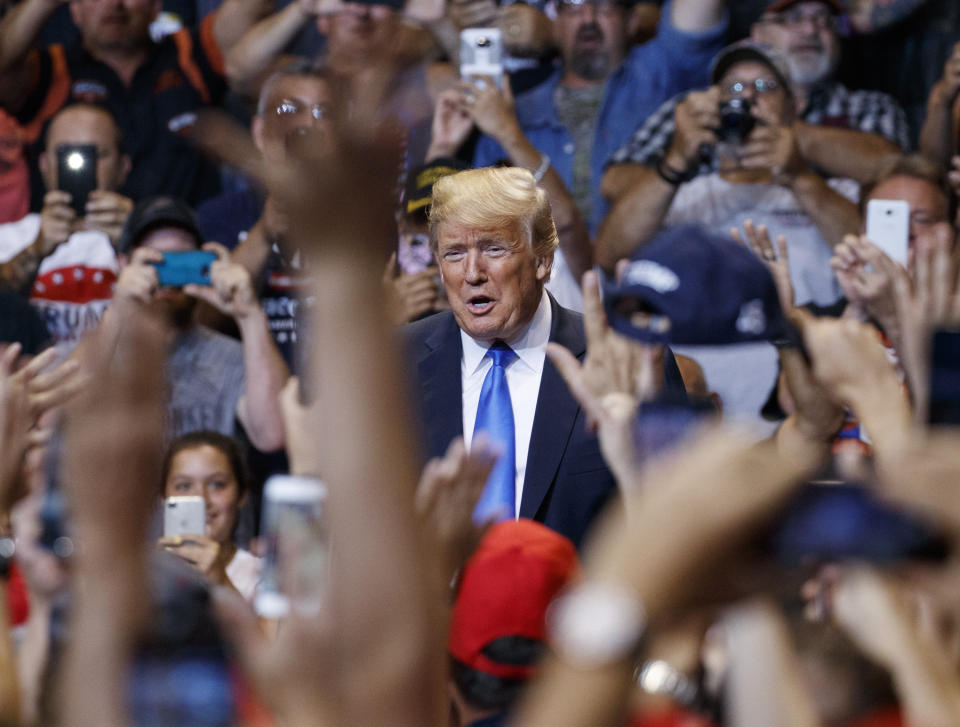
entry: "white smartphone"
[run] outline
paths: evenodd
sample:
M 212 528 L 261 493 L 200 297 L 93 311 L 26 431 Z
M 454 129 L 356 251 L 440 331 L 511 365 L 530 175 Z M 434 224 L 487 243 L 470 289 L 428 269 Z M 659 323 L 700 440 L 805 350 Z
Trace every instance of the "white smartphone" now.
M 189 535 L 203 535 L 205 531 L 206 516 L 204 498 L 199 496 L 174 496 L 166 499 L 164 507 L 164 536 Z
M 295 606 L 301 613 L 319 610 L 325 586 L 328 556 L 328 547 L 323 518 L 327 489 L 323 482 L 315 478 L 290 475 L 273 475 L 264 486 L 261 535 L 266 544 L 262 574 L 254 600 L 254 609 L 262 618 L 277 619 L 286 617 Z
M 498 88 L 502 88 L 503 66 L 503 48 L 501 31 L 497 28 L 468 28 L 461 31 L 460 36 L 460 75 L 462 79 L 475 81 L 484 80 L 479 77 L 491 77 L 494 81 Z
M 875 199 L 869 201 L 867 206 L 866 237 L 880 248 L 893 260 L 903 266 L 907 265 L 910 219 L 910 208 L 908 202 L 901 200 L 889 200 Z

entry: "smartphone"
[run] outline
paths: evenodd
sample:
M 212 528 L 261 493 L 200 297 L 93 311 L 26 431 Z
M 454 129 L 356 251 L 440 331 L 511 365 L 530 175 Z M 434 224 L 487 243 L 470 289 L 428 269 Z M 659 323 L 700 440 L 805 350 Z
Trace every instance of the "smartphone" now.
M 71 195 L 71 205 L 78 217 L 84 217 L 89 193 L 97 188 L 97 166 L 98 154 L 96 145 L 84 144 L 61 144 L 56 147 L 58 189 L 67 192 Z
M 206 516 L 204 498 L 199 496 L 175 496 L 166 498 L 164 505 L 164 537 L 180 535 L 203 535 L 205 531 Z
M 461 31 L 460 38 L 460 77 L 465 80 L 486 80 L 479 77 L 489 77 L 493 79 L 498 88 L 502 88 L 503 68 L 503 48 L 501 31 L 496 28 L 468 28 Z
M 263 618 L 276 619 L 285 618 L 294 607 L 303 612 L 316 612 L 320 607 L 325 586 L 328 561 L 328 546 L 323 517 L 327 491 L 325 484 L 316 478 L 291 475 L 273 475 L 265 484 L 263 496 L 261 537 L 265 540 L 266 549 L 261 580 L 254 598 L 254 609 Z
M 935 425 L 960 425 L 960 330 L 939 330 L 934 333 L 932 346 L 928 422 Z
M 829 481 L 811 481 L 794 496 L 761 540 L 761 549 L 787 566 L 806 566 L 841 560 L 862 560 L 880 564 L 911 560 L 943 561 L 949 554 L 948 540 L 923 519 L 889 505 L 873 495 L 869 487 L 861 484 Z
M 431 249 L 429 233 L 401 233 L 398 238 L 397 263 L 401 273 L 408 275 L 419 273 L 436 263 Z
M 157 268 L 158 282 L 161 287 L 182 287 L 189 284 L 202 285 L 211 285 L 210 270 L 212 263 L 216 261 L 217 257 L 215 253 L 203 250 L 172 252 L 163 252 L 163 261 L 159 263 L 151 263 Z
M 866 237 L 880 248 L 894 261 L 904 266 L 907 266 L 910 220 L 910 208 L 908 202 L 901 200 L 889 200 L 873 199 L 867 203 Z

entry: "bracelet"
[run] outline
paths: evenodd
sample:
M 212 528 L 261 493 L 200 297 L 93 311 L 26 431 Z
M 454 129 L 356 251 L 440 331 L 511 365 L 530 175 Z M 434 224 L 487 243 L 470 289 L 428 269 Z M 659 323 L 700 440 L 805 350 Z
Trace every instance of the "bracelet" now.
M 658 175 L 667 183 L 675 187 L 692 180 L 697 174 L 697 168 L 694 166 L 686 170 L 678 170 L 673 168 L 666 164 L 664 156 L 660 156 L 657 160 L 655 165 L 655 169 Z
M 551 161 L 548 155 L 541 153 L 541 162 L 538 168 L 533 172 L 533 176 L 536 182 L 539 183 L 549 168 Z

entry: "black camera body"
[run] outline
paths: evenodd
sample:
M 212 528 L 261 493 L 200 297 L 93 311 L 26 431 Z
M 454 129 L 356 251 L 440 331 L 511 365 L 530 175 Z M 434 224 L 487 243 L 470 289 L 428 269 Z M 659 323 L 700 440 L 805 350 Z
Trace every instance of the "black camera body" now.
M 741 143 L 755 127 L 757 121 L 751 112 L 752 105 L 750 99 L 741 97 L 736 97 L 721 103 L 719 108 L 720 126 L 717 132 L 718 139 L 723 142 L 734 143 Z

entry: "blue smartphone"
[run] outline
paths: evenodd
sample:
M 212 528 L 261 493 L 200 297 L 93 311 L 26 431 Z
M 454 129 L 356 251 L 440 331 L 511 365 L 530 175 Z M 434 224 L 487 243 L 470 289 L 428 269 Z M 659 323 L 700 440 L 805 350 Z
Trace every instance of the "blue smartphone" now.
M 210 266 L 218 259 L 215 253 L 203 250 L 177 252 L 163 252 L 163 262 L 157 263 L 151 263 L 157 268 L 158 282 L 161 287 L 182 287 L 189 284 L 204 285 L 211 285 Z

